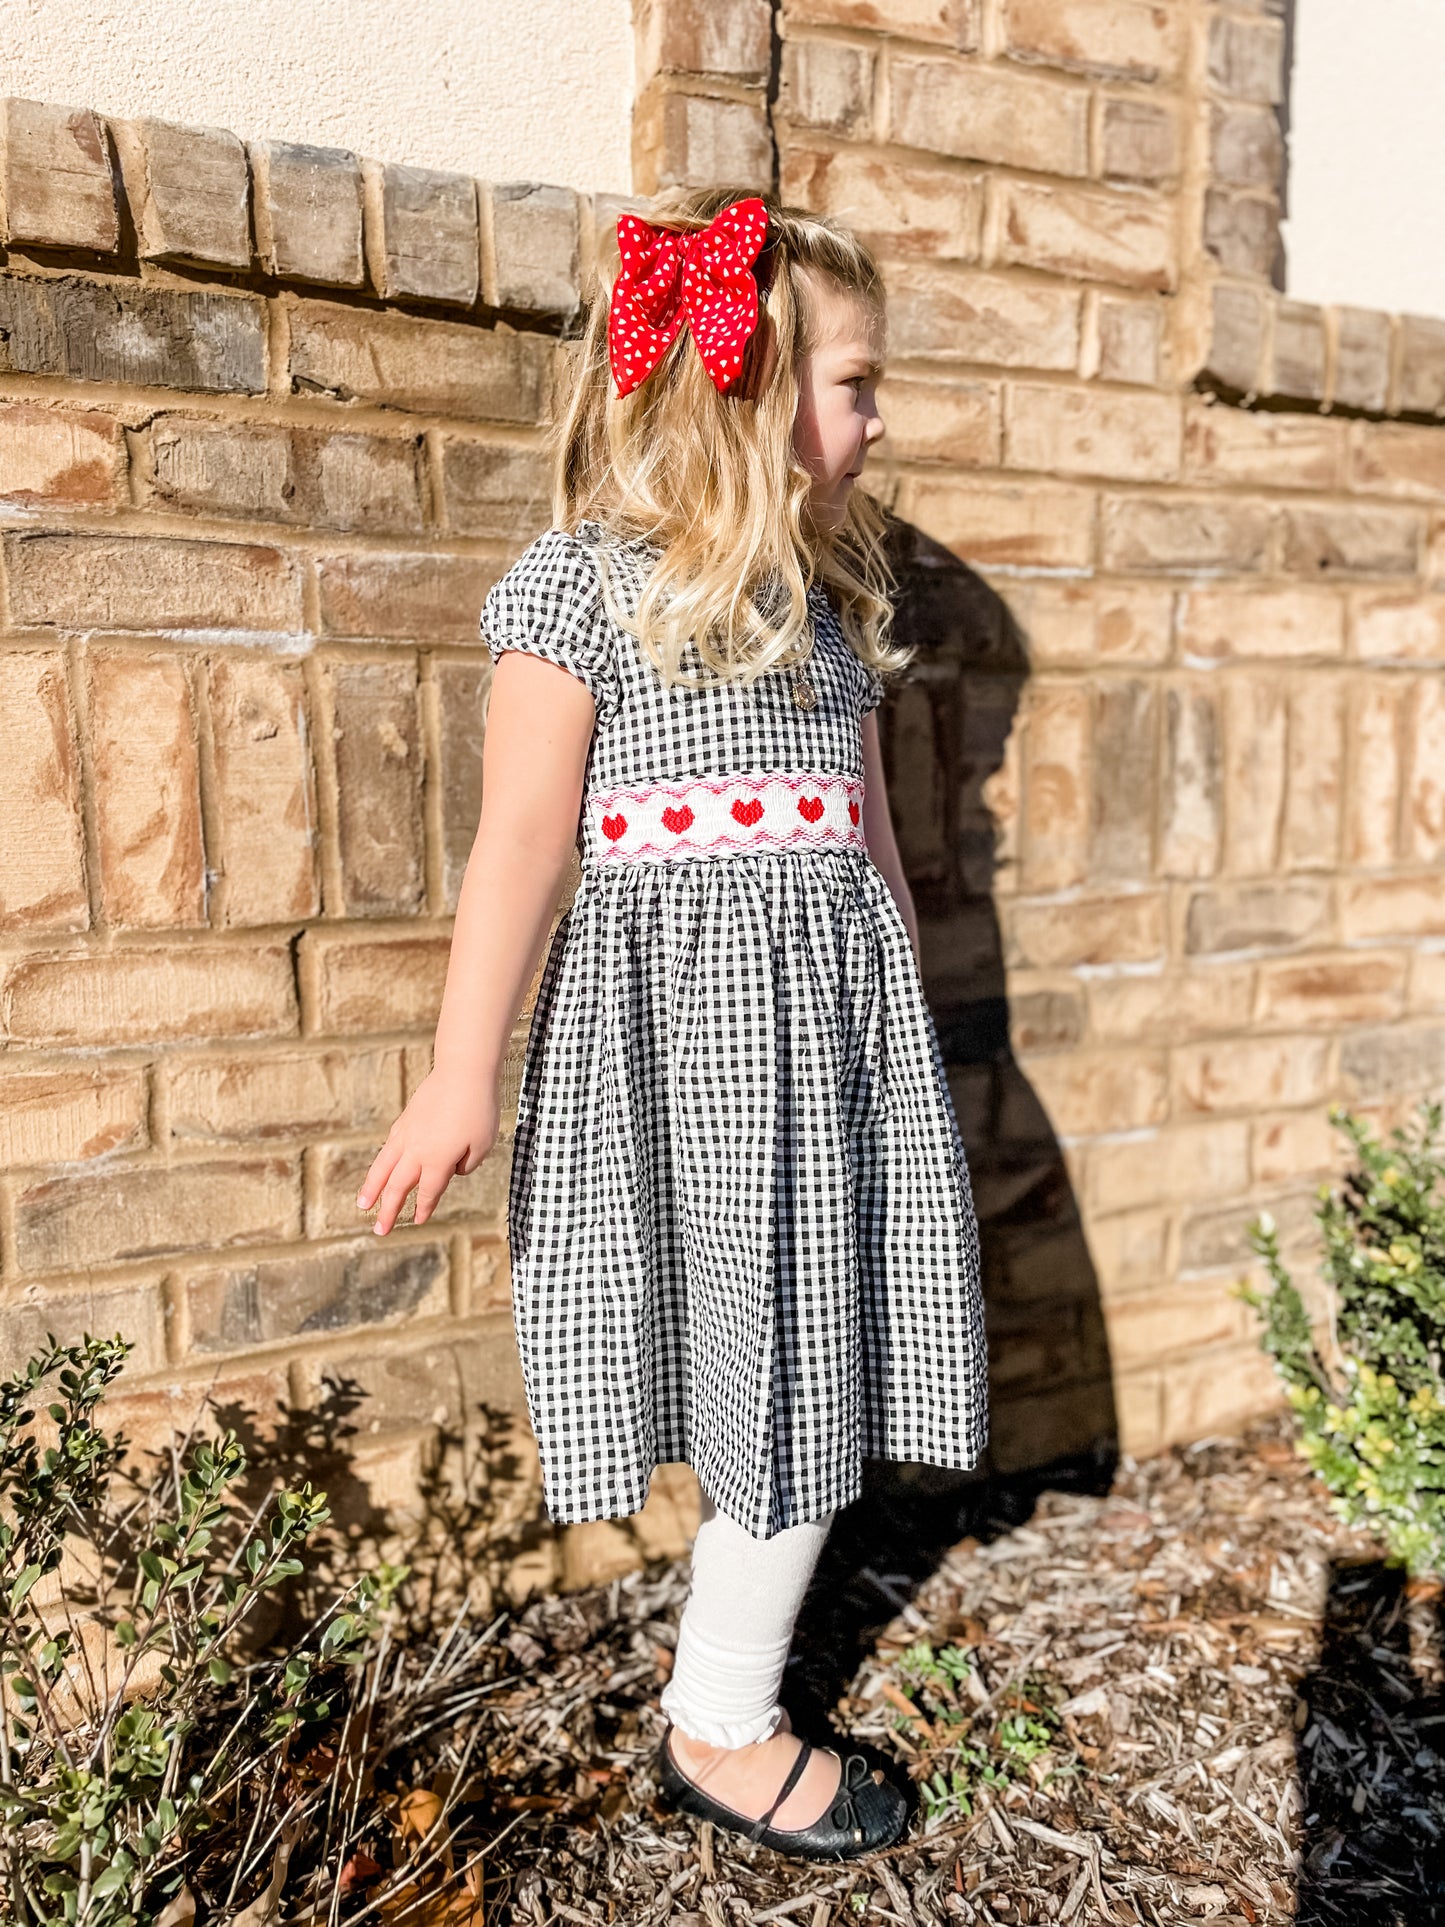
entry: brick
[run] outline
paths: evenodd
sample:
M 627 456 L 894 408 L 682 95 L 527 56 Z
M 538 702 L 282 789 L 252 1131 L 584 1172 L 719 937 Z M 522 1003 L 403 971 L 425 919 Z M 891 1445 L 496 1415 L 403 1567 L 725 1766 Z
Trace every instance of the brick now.
M 1068 888 L 1082 881 L 1087 868 L 1089 799 L 1089 705 L 1086 691 L 1078 685 L 1039 683 L 1030 690 L 1024 719 L 1022 839 L 1019 870 L 1025 889 L 1047 891 Z
M 220 1142 L 314 1135 L 337 1130 L 387 1128 L 402 1106 L 400 1051 L 351 1049 L 278 1054 L 273 1051 L 215 1059 L 183 1061 L 163 1068 L 164 1111 L 170 1136 L 179 1141 Z
M 1039 1057 L 1030 1066 L 1028 1080 L 1056 1132 L 1067 1137 L 1140 1129 L 1161 1123 L 1167 1108 L 1166 1060 L 1162 1052 L 1122 1050 Z
M 1197 687 L 1172 687 L 1166 695 L 1164 767 L 1162 772 L 1159 868 L 1164 876 L 1189 878 L 1213 876 L 1219 864 L 1222 824 L 1222 784 L 1220 726 L 1213 694 Z
M 1082 176 L 1088 172 L 1087 100 L 1083 91 L 1040 78 L 969 66 L 944 58 L 896 53 L 890 62 L 888 138 L 901 145 L 967 159 L 1061 175 Z
M 37 281 L 9 275 L 0 279 L 0 371 L 105 383 L 209 392 L 260 393 L 266 386 L 265 303 L 245 294 L 101 284 L 70 275 Z
M 1327 883 L 1286 883 L 1270 881 L 1193 892 L 1186 912 L 1185 949 L 1190 954 L 1212 954 L 1257 949 L 1291 948 L 1310 938 L 1317 938 L 1329 922 L 1330 892 Z
M 226 928 L 300 920 L 318 914 L 320 903 L 316 874 L 317 810 L 309 744 L 305 683 L 298 664 L 249 655 L 217 655 L 209 666 L 209 701 L 215 768 L 216 863 L 219 886 L 218 921 Z
M 1445 596 L 1402 592 L 1368 594 L 1355 599 L 1352 611 L 1353 653 L 1363 661 L 1377 663 L 1445 661 Z
M 1341 807 L 1344 788 L 1345 692 L 1341 679 L 1310 675 L 1294 681 L 1289 696 L 1288 759 L 1281 860 L 1287 870 L 1336 869 L 1339 859 Z
M 1268 20 L 1250 21 L 1217 14 L 1209 21 L 1208 81 L 1219 94 L 1274 105 L 1283 99 L 1283 30 L 1277 22 Z
M 500 308 L 572 312 L 580 304 L 580 215 L 578 197 L 571 189 L 521 182 L 494 184 L 490 187 L 492 252 L 484 257 L 484 300 Z
M 422 821 L 422 755 L 418 722 L 415 662 L 330 663 L 325 673 L 332 715 L 331 732 L 337 796 L 337 832 L 343 909 L 347 915 L 412 915 L 424 901 L 424 835 Z
M 360 1216 L 354 1200 L 376 1154 L 376 1143 L 370 1140 L 363 1144 L 319 1144 L 308 1152 L 312 1176 L 309 1233 L 314 1237 L 355 1230 Z M 451 1177 L 429 1225 L 463 1221 L 491 1236 L 506 1236 L 511 1143 L 499 1140 L 476 1171 Z M 409 1198 L 397 1223 L 411 1225 L 414 1217 L 415 1195 Z
M 1244 1191 L 1249 1184 L 1248 1127 L 1243 1121 L 1213 1121 L 1175 1124 L 1133 1140 L 1100 1143 L 1090 1148 L 1087 1179 L 1088 1210 L 1105 1213 L 1167 1203 L 1189 1203 L 1201 1197 L 1226 1198 Z
M 0 730 L 6 747 L 6 807 L 0 814 L 0 921 L 8 931 L 38 930 L 79 931 L 89 924 L 81 811 L 79 759 L 72 725 L 64 653 L 46 649 L 0 653 Z
M 1284 1394 L 1271 1362 L 1255 1343 L 1241 1348 L 1224 1348 L 1198 1360 L 1179 1360 L 1163 1378 L 1162 1439 L 1168 1444 L 1241 1431 L 1249 1421 L 1283 1406 Z
M 979 44 L 979 0 L 789 0 L 788 24 L 824 24 L 867 29 L 940 44 L 961 51 L 973 51 Z
M 292 521 L 299 519 L 290 431 L 284 428 L 259 424 L 189 419 L 167 414 L 156 419 L 150 430 L 151 480 L 157 498 L 169 507 L 257 520 Z
M 1216 283 L 1211 296 L 1211 332 L 1205 359 L 1205 371 L 1228 388 L 1249 396 L 1259 390 L 1263 381 L 1263 361 L 1271 304 L 1263 292 Z
M 888 426 L 888 446 L 897 460 L 946 462 L 955 467 L 990 467 L 1000 460 L 1000 401 L 997 389 L 989 383 L 964 379 L 917 379 L 905 376 L 889 376 L 878 388 L 879 409 Z
M 1092 1220 L 1090 1227 L 1090 1248 L 1095 1266 L 1101 1299 L 1107 1304 L 1128 1292 L 1152 1287 L 1169 1274 L 1170 1213 L 1161 1210 L 1146 1209 Z
M 0 406 L 0 501 L 26 506 L 107 507 L 116 505 L 124 485 L 126 457 L 120 424 L 109 416 L 90 411 L 52 409 L 19 403 Z
M 1408 1003 L 1411 1011 L 1445 1012 L 1445 951 L 1417 950 L 1411 960 Z
M 186 1273 L 181 1282 L 192 1351 L 209 1356 L 369 1326 L 399 1326 L 448 1312 L 448 1253 L 444 1243 L 390 1240 L 384 1245 L 370 1235 L 352 1242 L 298 1255 L 207 1267 Z
M 1445 319 L 1404 315 L 1399 320 L 1399 371 L 1396 407 L 1400 413 L 1445 414 Z
M 1404 854 L 1418 861 L 1437 861 L 1445 851 L 1445 686 L 1438 676 L 1421 678 L 1415 687 L 1408 713 L 1408 752 L 1410 775 L 1404 798 Z
M 401 1352 L 392 1341 L 383 1353 L 349 1353 L 328 1360 L 325 1370 L 327 1381 L 346 1388 L 348 1398 L 356 1398 L 356 1421 L 370 1429 L 427 1422 L 457 1426 L 465 1420 L 476 1424 L 478 1403 L 499 1411 L 525 1412 L 525 1391 L 514 1344 L 502 1320 L 493 1320 L 489 1328 L 449 1330 L 444 1341 Z
M 435 661 L 432 668 L 438 741 L 437 783 L 441 793 L 441 845 L 443 908 L 448 915 L 455 911 L 463 875 L 477 832 L 480 815 L 485 701 L 490 686 L 491 666 L 489 658 L 484 662 Z
M 1069 389 L 1012 382 L 1004 389 L 1005 455 L 1008 466 L 1066 475 L 1119 477 L 1142 480 L 1166 480 L 1178 474 L 1181 447 L 1181 427 L 1178 407 L 1172 398 L 1160 395 L 1124 394 L 1082 387 Z
M 486 593 L 502 571 L 497 565 L 476 558 L 435 554 L 391 555 L 369 552 L 317 558 L 322 624 L 329 634 L 346 637 L 478 643 L 480 609 Z
M 1156 664 L 1168 659 L 1173 599 L 1168 590 L 1092 582 L 1033 580 L 1009 587 L 1009 611 L 1017 624 L 1031 664 L 1037 667 Z
M 141 150 L 140 192 L 131 194 L 139 251 L 147 259 L 224 268 L 251 268 L 250 176 L 245 147 L 233 133 L 219 128 L 182 126 L 149 117 L 134 123 Z
M 655 84 L 639 97 L 633 113 L 633 182 L 635 190 L 648 195 L 673 184 L 704 186 L 725 180 L 757 191 L 767 187 L 772 175 L 773 145 L 768 118 L 761 100 L 722 99 L 668 90 Z
M 1102 522 L 1102 556 L 1105 568 L 1122 572 L 1194 571 L 1227 567 L 1233 574 L 1263 569 L 1269 549 L 1270 511 L 1266 504 L 1210 498 L 1119 496 L 1104 499 Z
M 1225 826 L 1225 865 L 1236 874 L 1263 875 L 1275 868 L 1282 821 L 1285 778 L 1288 710 L 1285 691 L 1279 682 L 1250 677 L 1231 679 L 1224 692 L 1226 821 Z
M 1190 589 L 1180 598 L 1178 628 L 1181 650 L 1189 657 L 1213 662 L 1234 658 L 1329 660 L 1341 658 L 1344 651 L 1344 605 L 1337 595 L 1298 590 Z
M 1288 504 L 1282 511 L 1284 568 L 1306 574 L 1414 575 L 1419 567 L 1423 528 L 1419 515 L 1405 511 L 1359 507 L 1317 507 Z
M 1031 991 L 1019 989 L 1009 1000 L 1009 1027 L 1014 1048 L 1022 1054 L 1078 1044 L 1083 1032 L 1082 1000 L 1076 991 L 1059 989 Z
M 1260 967 L 1256 1014 L 1259 1021 L 1309 1028 L 1318 1031 L 1334 1026 L 1385 1020 L 1400 1014 L 1406 966 L 1403 956 L 1379 955 L 1326 956 L 1268 963 Z
M 890 265 L 888 278 L 890 353 L 898 359 L 943 359 L 980 362 L 999 366 L 1073 370 L 1079 357 L 1080 303 L 1077 290 L 1028 283 L 1000 275 L 942 270 L 913 263 Z
M 703 0 L 645 0 L 636 11 L 636 63 L 633 89 L 639 93 L 657 73 L 710 74 L 759 85 L 767 79 L 771 52 L 771 24 L 767 0 L 745 0 L 721 9 Z
M 275 1157 L 245 1160 L 130 1165 L 48 1179 L 18 1190 L 15 1199 L 15 1249 L 21 1271 L 40 1272 L 240 1243 L 294 1240 L 301 1232 L 299 1166 L 295 1160 Z
M 496 333 L 473 326 L 403 314 L 375 313 L 310 301 L 297 301 L 290 309 L 290 376 L 294 392 L 324 394 L 340 401 L 366 403 L 477 420 L 535 424 L 547 418 L 554 352 L 550 338 L 519 333 Z
M 782 190 L 786 199 L 815 213 L 839 218 L 870 245 L 883 244 L 891 256 L 908 255 L 942 260 L 977 261 L 981 248 L 985 183 L 979 177 L 962 175 L 948 166 L 897 158 L 868 147 L 815 148 L 791 142 L 782 158 Z
M 1438 428 L 1399 424 L 1358 423 L 1355 427 L 1351 452 L 1350 475 L 1352 486 L 1366 492 L 1387 494 L 1400 498 L 1434 502 L 1445 499 L 1445 435 Z
M 5 1303 L 0 1313 L 0 1370 L 7 1375 L 23 1373 L 28 1360 L 49 1352 L 48 1333 L 64 1344 L 80 1344 L 87 1334 L 120 1335 L 133 1346 L 126 1356 L 126 1375 L 135 1377 L 165 1368 L 165 1326 L 161 1291 L 155 1279 L 143 1279 L 113 1285 L 93 1284 L 64 1289 L 49 1287 L 42 1293 Z M 111 1419 L 111 1400 L 106 1401 L 107 1427 Z
M 1279 250 L 1279 211 L 1277 202 L 1210 187 L 1205 193 L 1202 232 L 1203 247 L 1227 273 L 1269 279 Z
M 1415 1026 L 1362 1031 L 1343 1038 L 1340 1047 L 1340 1077 L 1349 1099 L 1366 1099 L 1395 1094 L 1434 1093 L 1445 1081 L 1445 1028 Z
M 413 935 L 400 938 L 358 938 L 308 930 L 298 945 L 303 999 L 309 1033 L 325 1036 L 360 1032 L 434 1028 L 445 980 L 450 941 L 445 935 Z
M 123 629 L 217 629 L 296 634 L 302 629 L 300 571 L 294 558 L 269 545 L 46 534 L 10 536 L 5 543 L 12 620 L 21 626 Z
M 1017 901 L 1007 906 L 1005 955 L 1011 965 L 1052 969 L 1102 963 L 1141 963 L 1159 959 L 1165 948 L 1164 907 L 1162 897 L 1142 894 L 1059 903 Z
M 1251 1335 L 1252 1312 L 1220 1285 L 1188 1286 L 1175 1281 L 1162 1289 L 1132 1295 L 1111 1307 L 1109 1322 L 1110 1356 L 1116 1370 L 1125 1371 L 1138 1364 L 1150 1365 L 1162 1358 L 1191 1357 L 1203 1348 L 1238 1343 Z
M 1148 301 L 1121 299 L 1104 293 L 1097 297 L 1096 319 L 1097 363 L 1093 372 L 1101 379 L 1152 387 L 1159 379 L 1163 321 L 1158 305 Z
M 1046 567 L 1084 567 L 1092 558 L 1094 506 L 1092 495 L 1085 489 L 1030 483 L 1011 484 L 971 483 L 966 479 L 942 479 L 923 474 L 904 478 L 896 510 L 973 565 L 1018 564 Z
M 1360 865 L 1384 865 L 1393 862 L 1397 849 L 1402 773 L 1404 685 L 1371 673 L 1354 683 L 1346 707 L 1351 779 L 1346 796 L 1345 854 L 1347 862 Z
M 302 280 L 349 288 L 364 286 L 362 173 L 359 159 L 347 150 L 300 144 L 265 141 L 254 143 L 250 150 L 254 180 L 257 253 L 266 272 L 284 280 Z
M 1243 964 L 1214 964 L 1187 972 L 1102 979 L 1089 985 L 1089 1035 L 1098 1042 L 1153 1043 L 1175 1044 L 1189 1038 L 1233 1035 L 1246 1027 L 1250 1020 L 1256 967 Z
M 1218 184 L 1239 188 L 1272 191 L 1281 183 L 1283 164 L 1283 140 L 1279 119 L 1270 108 L 1216 100 L 1212 105 L 1210 121 L 1210 175 Z
M 207 1037 L 284 1037 L 296 1033 L 297 1015 L 290 954 L 286 945 L 255 943 L 245 947 L 200 945 L 153 949 L 129 946 L 109 953 L 35 953 L 12 962 L 0 984 L 0 1003 L 7 1042 L 95 1048 L 101 1045 L 139 1043 L 148 1045 L 180 1039 L 193 1043 Z
M 1249 1226 L 1265 1208 L 1274 1217 L 1285 1246 L 1309 1236 L 1313 1227 L 1314 1195 L 1300 1193 L 1188 1212 L 1181 1231 L 1180 1268 L 1184 1276 L 1197 1271 L 1240 1267 L 1258 1263 L 1250 1242 Z
M 0 1168 L 79 1162 L 111 1153 L 145 1148 L 148 1141 L 146 1073 L 141 1066 L 96 1066 L 76 1068 L 55 1066 L 32 1070 L 15 1067 L 0 1071 Z
M 1344 423 L 1317 417 L 1252 411 L 1200 399 L 1185 406 L 1184 473 L 1191 482 L 1328 490 L 1340 486 L 1343 480 L 1346 452 Z
M 1160 705 L 1156 687 L 1140 679 L 1110 679 L 1095 684 L 1092 701 L 1093 781 L 1090 841 L 1090 873 L 1094 878 L 1127 880 L 1150 875 L 1153 867 L 1153 820 L 1158 777 L 1158 737 Z
M 99 878 L 105 923 L 116 928 L 173 928 L 204 925 L 206 918 L 205 863 L 195 716 L 189 675 L 179 657 L 97 647 L 87 652 L 85 663 Z
M 1130 287 L 1171 290 L 1177 281 L 1177 247 L 1171 208 L 1135 196 L 1059 187 L 1047 184 L 1007 180 L 1000 183 L 1001 220 L 999 257 L 1004 263 L 1042 269 L 1068 277 L 1102 280 Z
M 1341 885 L 1341 937 L 1352 943 L 1392 937 L 1431 937 L 1445 935 L 1445 875 L 1434 872 L 1426 875 L 1368 879 L 1345 879 Z
M 1103 103 L 1100 130 L 1101 171 L 1106 179 L 1152 184 L 1167 181 L 1177 175 L 1180 165 L 1180 132 L 1177 112 L 1170 106 L 1129 98 L 1110 98 Z
M 845 137 L 867 139 L 871 126 L 874 59 L 870 49 L 855 44 L 823 40 L 788 40 L 782 43 L 782 107 L 792 121 Z
M 301 496 L 308 509 L 307 520 L 331 529 L 372 533 L 420 534 L 424 526 L 419 477 L 423 449 L 417 437 L 383 437 L 359 433 L 314 435 L 298 430 L 294 437 L 296 470 Z
M 1272 394 L 1317 401 L 1324 398 L 1327 360 L 1324 311 L 1314 305 L 1282 300 L 1276 304 L 1270 382 Z
M 1182 51 L 1181 23 L 1165 5 L 1115 4 L 1115 0 L 1008 0 L 1004 21 L 1004 48 L 1013 59 L 1039 62 L 1090 75 L 1152 81 L 1177 75 Z
M 381 204 L 380 291 L 388 298 L 412 297 L 470 307 L 476 300 L 480 289 L 480 249 L 476 184 L 470 177 L 421 167 L 388 165 L 381 170 Z
M 545 451 L 534 447 L 512 447 L 447 436 L 441 444 L 442 489 L 447 525 L 451 531 L 509 541 L 526 541 L 551 522 L 551 474 Z
M 1256 1185 L 1282 1185 L 1331 1170 L 1338 1161 L 1335 1138 L 1327 1116 L 1321 1110 L 1254 1119 L 1251 1128 L 1251 1168 Z
M 1248 1114 L 1266 1108 L 1325 1103 L 1330 1076 L 1330 1039 L 1302 1035 L 1261 1039 L 1242 1039 L 1185 1046 L 1173 1053 L 1171 1071 L 1176 1102 L 1183 1112 Z
M 10 243 L 113 254 L 120 244 L 120 228 L 108 136 L 103 122 L 93 112 L 11 97 L 3 102 L 4 135 L 3 188 L 6 233 Z
M 1388 406 L 1391 342 L 1391 316 L 1378 311 L 1339 306 L 1331 311 L 1335 340 L 1336 362 L 1331 399 L 1337 404 L 1378 412 Z

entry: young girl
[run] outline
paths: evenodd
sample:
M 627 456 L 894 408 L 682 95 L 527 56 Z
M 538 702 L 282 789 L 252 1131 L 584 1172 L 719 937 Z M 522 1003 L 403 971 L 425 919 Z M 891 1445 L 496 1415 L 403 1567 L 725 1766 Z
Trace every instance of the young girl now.
M 497 1141 L 499 1068 L 577 842 L 583 871 L 544 963 L 522 1072 L 508 1201 L 514 1316 L 549 1513 L 559 1523 L 618 1518 L 642 1507 L 657 1462 L 689 1462 L 704 1494 L 658 1760 L 663 1794 L 687 1810 L 800 1858 L 850 1857 L 896 1840 L 908 1813 L 901 1791 L 795 1737 L 777 1697 L 797 1613 L 835 1510 L 858 1496 L 864 1456 L 972 1467 L 986 1442 L 985 1353 L 975 1221 L 962 1143 L 917 965 L 917 921 L 894 839 L 873 709 L 907 652 L 890 645 L 883 517 L 855 483 L 884 427 L 875 404 L 885 313 L 877 264 L 841 225 L 737 191 L 674 191 L 617 224 L 621 271 L 590 317 L 555 455 L 554 520 L 486 597 L 481 624 L 494 662 L 479 829 L 460 896 L 432 1067 L 371 1165 L 358 1200 L 384 1236 L 415 1187 L 415 1224 L 427 1222 L 453 1173 L 473 1171 Z

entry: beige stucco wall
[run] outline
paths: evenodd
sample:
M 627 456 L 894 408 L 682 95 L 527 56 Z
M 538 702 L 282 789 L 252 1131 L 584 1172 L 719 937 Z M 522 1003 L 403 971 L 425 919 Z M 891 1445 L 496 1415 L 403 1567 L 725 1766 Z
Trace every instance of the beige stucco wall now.
M 173 121 L 224 126 L 246 138 L 272 138 L 346 147 L 372 157 L 465 172 L 493 180 L 534 179 L 596 191 L 631 192 L 630 118 L 634 83 L 630 0 L 306 0 L 0 0 L 0 94 L 75 103 L 118 117 L 152 114 Z
M 1302 300 L 1445 317 L 1445 111 L 1445 4 L 1434 0 L 1296 0 L 1295 43 L 1290 102 L 1289 216 L 1284 224 L 1288 294 Z

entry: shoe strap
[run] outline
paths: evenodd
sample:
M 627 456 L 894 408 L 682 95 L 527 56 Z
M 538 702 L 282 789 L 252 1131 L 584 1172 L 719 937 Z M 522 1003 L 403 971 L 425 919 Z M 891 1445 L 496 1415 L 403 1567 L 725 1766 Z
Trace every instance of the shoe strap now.
M 774 1802 L 764 1815 L 751 1827 L 747 1836 L 752 1842 L 757 1842 L 770 1825 L 775 1814 L 798 1782 L 813 1749 L 810 1743 L 804 1741 Z

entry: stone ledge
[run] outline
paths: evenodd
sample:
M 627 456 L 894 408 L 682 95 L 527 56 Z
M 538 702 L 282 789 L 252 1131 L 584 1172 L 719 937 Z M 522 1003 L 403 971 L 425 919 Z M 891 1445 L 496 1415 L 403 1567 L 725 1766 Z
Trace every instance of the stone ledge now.
M 112 258 L 121 270 L 150 266 L 223 272 L 245 282 L 335 288 L 448 312 L 497 310 L 571 316 L 580 306 L 595 264 L 607 260 L 617 213 L 644 205 L 640 197 L 583 194 L 569 188 L 532 182 L 482 183 L 467 175 L 369 161 L 346 150 L 268 141 L 245 143 L 225 129 L 183 126 L 148 117 L 110 122 L 88 109 L 11 98 L 1 101 L 0 239 L 13 248 Z

